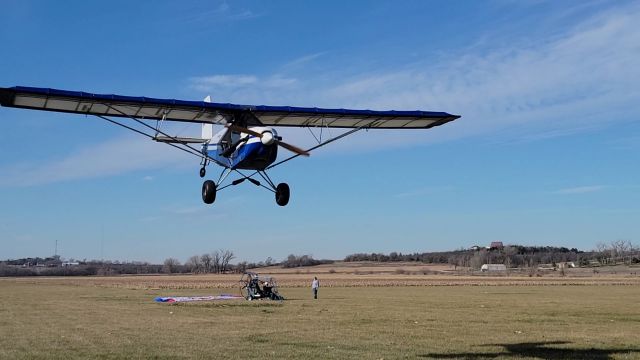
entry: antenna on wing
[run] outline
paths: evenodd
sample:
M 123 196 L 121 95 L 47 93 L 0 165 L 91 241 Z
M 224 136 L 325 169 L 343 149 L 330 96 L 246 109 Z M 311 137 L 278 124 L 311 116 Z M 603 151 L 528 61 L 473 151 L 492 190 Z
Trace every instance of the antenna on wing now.
M 213 138 L 213 124 L 207 123 L 203 123 L 202 126 L 202 131 L 201 135 L 202 139 L 204 139 L 209 140 Z M 210 95 L 209 95 L 205 97 L 203 101 L 206 103 L 211 103 L 212 99 Z

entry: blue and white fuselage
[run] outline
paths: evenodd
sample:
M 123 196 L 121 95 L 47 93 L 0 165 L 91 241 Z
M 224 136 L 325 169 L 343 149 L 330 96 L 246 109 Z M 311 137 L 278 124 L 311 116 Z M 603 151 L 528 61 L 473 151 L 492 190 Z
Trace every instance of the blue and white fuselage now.
M 262 138 L 253 135 L 240 132 L 233 132 L 227 129 L 224 129 L 214 135 L 209 142 L 202 144 L 202 151 L 208 155 L 208 157 L 218 164 L 226 168 L 235 169 L 264 170 L 276 160 L 278 146 L 275 140 L 277 136 L 275 129 L 268 127 L 251 127 L 250 130 L 263 134 Z M 238 145 L 233 152 L 229 154 L 225 152 L 236 143 Z

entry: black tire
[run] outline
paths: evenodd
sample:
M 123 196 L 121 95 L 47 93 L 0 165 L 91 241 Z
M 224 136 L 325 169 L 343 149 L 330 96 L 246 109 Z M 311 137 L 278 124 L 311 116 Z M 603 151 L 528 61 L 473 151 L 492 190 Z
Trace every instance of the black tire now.
M 280 206 L 285 206 L 288 204 L 290 196 L 290 189 L 287 183 L 280 183 L 276 188 L 276 195 L 275 193 L 276 203 Z
M 199 172 L 200 177 L 203 178 L 204 178 L 206 174 L 206 170 L 205 167 L 202 167 Z
M 215 201 L 216 197 L 217 188 L 215 182 L 211 180 L 207 180 L 203 183 L 202 190 L 202 198 L 205 204 L 211 204 Z

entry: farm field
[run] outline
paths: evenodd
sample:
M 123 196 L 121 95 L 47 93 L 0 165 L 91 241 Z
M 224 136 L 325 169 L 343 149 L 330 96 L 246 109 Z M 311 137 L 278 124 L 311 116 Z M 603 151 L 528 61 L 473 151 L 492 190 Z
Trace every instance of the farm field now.
M 109 359 L 134 358 L 178 359 L 199 358 L 265 358 L 269 359 L 332 358 L 395 359 L 399 358 L 476 359 L 640 359 L 640 277 L 622 274 L 590 277 L 509 277 L 414 275 L 403 273 L 325 273 L 315 268 L 321 280 L 320 299 L 312 300 L 308 285 L 310 274 L 285 271 L 277 275 L 282 293 L 288 300 L 281 302 L 235 300 L 170 305 L 154 303 L 155 296 L 212 295 L 235 292 L 239 275 L 199 275 L 57 278 L 0 278 L 0 359 L 96 358 Z

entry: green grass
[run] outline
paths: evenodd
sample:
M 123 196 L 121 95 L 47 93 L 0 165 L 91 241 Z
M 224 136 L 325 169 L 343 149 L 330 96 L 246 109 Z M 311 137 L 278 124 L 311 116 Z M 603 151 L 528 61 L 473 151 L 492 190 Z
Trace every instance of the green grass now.
M 228 301 L 171 305 L 154 303 L 155 296 L 219 294 L 225 290 L 148 290 L 57 284 L 40 281 L 16 281 L 0 278 L 0 359 L 45 359 L 91 358 L 106 359 L 137 358 L 173 359 L 202 358 L 334 359 L 458 358 L 479 359 L 640 359 L 640 289 L 636 286 L 461 286 L 429 287 L 321 288 L 319 300 L 312 300 L 310 288 L 280 289 L 289 300 L 281 303 L 262 301 Z

